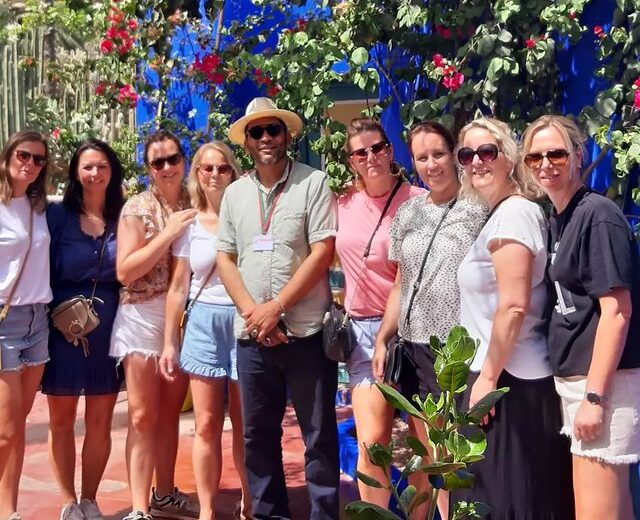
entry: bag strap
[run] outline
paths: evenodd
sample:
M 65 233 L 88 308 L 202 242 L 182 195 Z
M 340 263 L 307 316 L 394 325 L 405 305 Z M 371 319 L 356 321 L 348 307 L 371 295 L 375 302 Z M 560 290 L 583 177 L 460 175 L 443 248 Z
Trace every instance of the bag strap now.
M 23 261 L 19 268 L 18 273 L 9 293 L 7 300 L 0 311 L 0 324 L 5 319 L 11 306 L 11 302 L 24 270 L 30 251 L 32 243 L 33 217 L 34 209 L 30 208 L 29 218 L 28 237 L 29 238 L 27 250 Z
M 363 253 L 361 268 L 356 279 L 356 285 L 350 303 L 352 304 L 359 286 L 360 279 L 366 266 L 366 260 L 370 254 L 370 252 L 374 238 L 379 229 L 386 214 L 395 196 L 403 183 L 402 178 L 399 177 L 394 187 L 386 201 L 380 216 L 365 249 Z M 346 314 L 350 314 L 350 310 L 346 310 Z
M 93 301 L 97 288 L 98 281 L 100 276 L 103 264 L 104 256 L 108 240 L 109 232 L 110 231 L 108 227 L 105 227 L 104 236 L 102 243 L 101 252 L 98 265 L 97 273 L 94 282 L 91 294 L 89 300 Z
M 418 275 L 413 285 L 413 290 L 409 302 L 405 319 L 405 326 L 409 326 L 410 315 L 416 295 L 420 287 L 427 259 L 432 248 L 435 238 L 445 219 L 448 213 L 457 202 L 457 196 L 448 205 L 445 210 L 432 235 L 422 260 Z
M 194 298 L 190 301 L 185 310 L 185 313 L 188 315 L 196 302 L 201 295 L 205 287 L 210 280 L 216 268 L 216 262 L 214 257 L 214 261 L 211 267 L 203 281 Z

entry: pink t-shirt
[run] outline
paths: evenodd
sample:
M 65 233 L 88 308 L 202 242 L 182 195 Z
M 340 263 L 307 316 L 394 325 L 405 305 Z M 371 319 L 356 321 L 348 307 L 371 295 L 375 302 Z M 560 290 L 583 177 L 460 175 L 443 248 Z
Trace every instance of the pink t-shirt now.
M 363 269 L 362 260 L 365 249 L 374 230 L 390 194 L 386 194 L 380 197 L 370 197 L 365 190 L 348 192 L 338 199 L 338 230 L 336 238 L 336 248 L 345 277 L 345 305 L 354 317 L 380 316 L 384 314 L 387 300 L 395 280 L 398 265 L 388 259 L 389 243 L 389 230 L 392 219 L 400 206 L 411 197 L 428 193 L 424 189 L 404 183 L 396 193 L 373 240 L 369 255 Z

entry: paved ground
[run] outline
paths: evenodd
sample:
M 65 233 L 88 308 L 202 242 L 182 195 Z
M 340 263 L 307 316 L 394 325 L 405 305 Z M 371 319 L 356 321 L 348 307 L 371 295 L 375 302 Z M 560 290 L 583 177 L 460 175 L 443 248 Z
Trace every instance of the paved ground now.
M 45 397 L 39 394 L 28 420 L 25 462 L 20 488 L 19 509 L 24 520 L 57 520 L 62 505 L 49 461 L 47 442 L 48 414 Z M 112 452 L 99 493 L 98 502 L 107 520 L 120 520 L 129 510 L 130 505 L 127 485 L 124 452 L 127 417 L 126 394 L 121 392 L 114 414 L 112 433 L 113 441 Z M 288 408 L 284 423 L 284 458 L 292 515 L 294 520 L 302 520 L 308 517 L 309 506 L 303 471 L 303 445 L 293 410 Z M 239 483 L 234 470 L 231 455 L 231 425 L 226 420 L 223 436 L 224 466 L 218 508 L 218 520 L 232 520 L 236 502 L 240 499 Z M 177 486 L 194 497 L 195 484 L 193 478 L 191 459 L 191 449 L 194 432 L 193 413 L 184 413 L 181 418 L 180 429 L 181 433 L 180 446 L 176 471 Z M 342 501 L 354 500 L 354 484 L 344 477 L 341 486 Z M 83 432 L 81 419 L 76 424 L 79 454 Z M 339 414 L 343 417 L 350 412 L 346 409 L 342 409 Z M 79 411 L 84 408 L 80 402 Z

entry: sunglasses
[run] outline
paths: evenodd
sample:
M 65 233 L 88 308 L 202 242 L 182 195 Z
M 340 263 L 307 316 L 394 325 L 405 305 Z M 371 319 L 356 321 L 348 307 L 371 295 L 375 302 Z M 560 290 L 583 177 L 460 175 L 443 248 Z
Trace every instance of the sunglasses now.
M 229 164 L 214 165 L 210 164 L 201 164 L 198 166 L 198 170 L 211 174 L 215 171 L 220 175 L 224 175 L 232 173 L 233 169 Z
M 37 154 L 33 154 L 25 150 L 17 149 L 15 152 L 16 159 L 23 164 L 27 164 L 31 158 L 33 162 L 36 167 L 42 167 L 46 165 L 47 161 L 46 157 L 42 155 Z
M 390 143 L 385 141 L 381 141 L 374 144 L 369 147 L 357 149 L 350 152 L 349 156 L 355 159 L 359 162 L 363 162 L 367 159 L 370 152 L 375 156 L 377 156 L 389 149 Z
M 261 139 L 265 132 L 271 137 L 277 137 L 283 132 L 284 128 L 282 125 L 274 123 L 270 124 L 264 125 L 258 125 L 246 130 L 246 135 L 249 135 L 252 139 L 257 140 Z
M 499 148 L 494 143 L 482 144 L 475 150 L 469 147 L 460 148 L 457 153 L 458 162 L 462 165 L 470 165 L 472 162 L 476 154 L 482 162 L 490 162 L 495 160 L 500 152 Z
M 529 153 L 524 158 L 524 162 L 529 168 L 536 169 L 541 168 L 544 158 L 546 158 L 553 166 L 562 166 L 567 164 L 570 153 L 566 150 L 562 149 L 553 149 L 542 153 Z
M 169 156 L 157 158 L 153 160 L 148 163 L 154 170 L 160 170 L 164 169 L 165 165 L 168 164 L 172 166 L 176 166 L 180 161 L 182 159 L 182 155 L 180 153 L 176 153 Z

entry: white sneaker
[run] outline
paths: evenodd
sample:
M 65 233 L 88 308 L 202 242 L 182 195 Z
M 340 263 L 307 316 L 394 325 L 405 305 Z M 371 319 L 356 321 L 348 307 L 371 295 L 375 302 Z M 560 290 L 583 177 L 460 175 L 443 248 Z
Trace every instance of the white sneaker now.
M 152 516 L 149 514 L 145 514 L 141 511 L 137 510 L 139 511 L 133 511 L 124 517 L 123 518 L 122 520 L 153 520 Z
M 86 520 L 104 520 L 104 517 L 99 509 L 95 500 L 86 499 L 82 499 L 79 504 L 79 508 L 80 508 Z
M 6 520 L 22 520 L 22 517 L 18 514 L 20 513 L 15 512 Z
M 60 516 L 60 520 L 86 520 L 84 515 L 82 511 L 77 503 L 70 503 L 63 507 Z
M 162 497 L 157 496 L 154 488 L 152 488 L 152 495 L 150 503 L 150 513 L 155 516 L 171 518 L 175 520 L 190 520 L 199 518 L 199 505 L 195 503 L 184 493 L 175 487 L 173 493 Z

